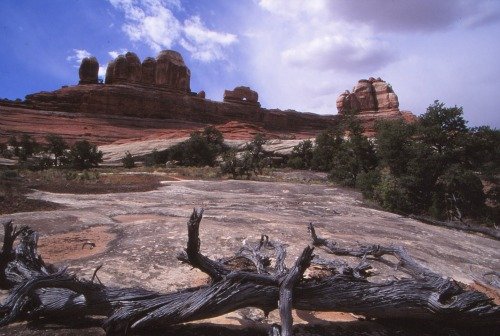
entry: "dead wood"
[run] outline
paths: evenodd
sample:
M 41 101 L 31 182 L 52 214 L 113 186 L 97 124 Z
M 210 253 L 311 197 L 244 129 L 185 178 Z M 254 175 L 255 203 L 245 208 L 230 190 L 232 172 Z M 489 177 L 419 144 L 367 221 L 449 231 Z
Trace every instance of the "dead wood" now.
M 360 257 L 360 263 L 352 268 L 345 262 L 312 257 L 313 248 L 307 246 L 292 268 L 288 269 L 284 262 L 286 251 L 283 245 L 272 241 L 265 235 L 255 244 L 246 244 L 234 257 L 214 261 L 200 252 L 199 226 L 203 215 L 203 210 L 194 210 L 188 222 L 188 240 L 186 250 L 178 256 L 179 260 L 199 269 L 212 278 L 210 285 L 186 289 L 171 293 L 159 293 L 139 288 L 122 288 L 110 287 L 94 282 L 98 268 L 91 280 L 80 279 L 66 270 L 47 265 L 37 253 L 37 233 L 27 228 L 16 230 L 10 222 L 6 223 L 3 249 L 0 255 L 4 288 L 10 288 L 10 294 L 0 307 L 0 327 L 18 320 L 53 319 L 101 316 L 106 318 L 102 326 L 109 335 L 123 335 L 145 330 L 166 328 L 173 325 L 218 316 L 244 307 L 255 307 L 267 313 L 279 307 L 282 324 L 282 331 L 274 325 L 271 331 L 271 335 L 292 335 L 292 308 L 301 310 L 350 312 L 372 318 L 425 320 L 460 326 L 489 326 L 493 328 L 500 324 L 500 307 L 484 294 L 468 289 L 451 279 L 442 277 L 416 262 L 402 247 L 371 245 L 351 249 L 338 247 L 334 242 L 318 237 L 313 226 L 309 226 L 313 244 L 334 255 Z M 392 255 L 398 259 L 398 269 L 411 277 L 381 282 L 370 282 L 370 262 L 381 262 L 392 265 L 383 255 Z M 310 264 L 325 270 L 327 275 L 307 277 L 303 274 Z M 14 248 L 16 238 L 20 241 Z

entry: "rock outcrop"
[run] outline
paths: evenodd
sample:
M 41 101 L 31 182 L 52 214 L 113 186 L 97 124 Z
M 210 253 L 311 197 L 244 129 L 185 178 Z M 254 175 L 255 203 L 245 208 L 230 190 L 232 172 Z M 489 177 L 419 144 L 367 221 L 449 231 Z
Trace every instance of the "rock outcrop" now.
M 170 50 L 161 51 L 156 59 L 149 57 L 145 59 L 142 64 L 136 53 L 128 52 L 124 55 L 120 55 L 114 60 L 109 63 L 106 72 L 105 84 L 137 84 L 157 86 L 167 89 L 185 92 L 190 92 L 190 70 L 185 64 L 183 58 L 178 52 Z
M 151 84 L 151 85 L 155 84 L 156 68 L 156 59 L 151 57 L 147 57 L 142 63 L 141 67 L 142 71 L 142 83 L 147 84 Z
M 353 113 L 360 121 L 365 131 L 365 135 L 372 136 L 375 134 L 375 125 L 378 120 L 388 120 L 401 119 L 407 122 L 412 122 L 417 119 L 411 112 L 399 110 L 399 103 L 397 95 L 394 92 L 391 85 L 379 78 L 376 79 L 372 77 L 368 79 L 360 79 L 351 92 L 347 90 L 337 98 L 336 104 L 339 116 L 349 113 Z
M 187 92 L 190 92 L 190 76 L 191 74 L 189 69 L 185 64 L 181 54 L 175 51 L 168 50 L 160 52 L 157 58 L 156 67 L 155 84 L 169 88 Z
M 98 79 L 99 63 L 95 57 L 85 57 L 82 61 L 79 70 L 79 84 L 98 84 Z
M 336 102 L 337 109 L 339 114 L 343 114 L 351 112 L 355 113 L 370 112 L 385 112 L 391 110 L 399 110 L 399 104 L 397 95 L 394 92 L 391 86 L 380 78 L 376 79 L 372 77 L 367 80 L 363 79 L 359 80 L 356 86 L 353 88 L 352 93 L 347 90 L 339 96 Z
M 223 102 L 239 103 L 248 104 L 257 106 L 261 106 L 258 102 L 258 93 L 245 86 L 239 86 L 232 90 L 225 90 L 223 98 Z
M 167 50 L 159 53 L 156 58 L 148 57 L 141 62 L 137 55 L 131 52 L 119 56 L 107 65 L 105 84 L 98 84 L 97 76 L 99 65 L 95 57 L 84 59 L 80 68 L 80 84 L 88 85 L 64 86 L 58 90 L 27 95 L 21 107 L 38 110 L 80 113 L 94 117 L 115 117 L 152 118 L 182 122 L 219 125 L 234 122 L 249 125 L 271 132 L 306 134 L 314 135 L 325 129 L 337 125 L 345 112 L 355 110 L 368 136 L 374 135 L 375 121 L 382 119 L 409 119 L 410 114 L 399 111 L 398 99 L 390 85 L 380 79 L 360 80 L 351 93 L 347 91 L 339 96 L 337 100 L 338 115 L 320 115 L 289 110 L 266 109 L 261 107 L 257 92 L 246 86 L 239 86 L 224 92 L 223 103 L 206 99 L 205 91 L 191 92 L 190 85 L 191 72 L 178 52 Z M 10 103 L 16 108 L 20 103 Z M 0 105 L 7 105 L 0 101 Z

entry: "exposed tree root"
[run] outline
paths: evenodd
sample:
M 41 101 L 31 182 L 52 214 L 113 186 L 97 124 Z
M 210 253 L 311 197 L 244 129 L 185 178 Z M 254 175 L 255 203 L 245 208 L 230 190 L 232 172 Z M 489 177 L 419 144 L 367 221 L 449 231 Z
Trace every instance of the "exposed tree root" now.
M 199 269 L 211 277 L 211 284 L 170 293 L 159 293 L 139 288 L 122 288 L 108 287 L 99 282 L 95 271 L 91 280 L 80 279 L 66 270 L 46 265 L 37 253 L 37 233 L 27 228 L 15 229 L 10 222 L 6 223 L 3 249 L 0 255 L 0 286 L 11 291 L 0 308 L 0 327 L 19 320 L 54 319 L 100 316 L 106 317 L 102 326 L 109 335 L 125 335 L 140 331 L 166 328 L 173 325 L 218 316 L 245 307 L 259 308 L 266 314 L 279 307 L 282 327 L 274 325 L 269 335 L 292 335 L 292 308 L 301 310 L 351 312 L 369 318 L 436 321 L 450 325 L 494 327 L 500 325 L 500 307 L 483 293 L 467 289 L 451 279 L 442 277 L 416 262 L 403 247 L 363 246 L 356 249 L 341 248 L 331 241 L 318 237 L 311 223 L 309 227 L 313 245 L 321 248 L 334 255 L 355 256 L 361 259 L 359 265 L 351 267 L 344 262 L 323 259 L 313 256 L 314 247 L 307 246 L 290 270 L 284 263 L 286 251 L 283 245 L 269 240 L 265 235 L 258 243 L 245 245 L 235 256 L 221 260 L 212 260 L 200 252 L 199 226 L 202 218 L 203 210 L 194 210 L 188 222 L 188 240 L 186 250 L 178 256 L 179 260 Z M 393 264 L 382 257 L 388 254 L 399 260 L 397 267 L 410 277 L 378 283 L 369 281 L 371 265 L 367 261 Z M 311 265 L 322 270 L 321 275 L 311 277 L 303 274 Z M 15 238 L 20 238 L 18 244 L 14 247 Z

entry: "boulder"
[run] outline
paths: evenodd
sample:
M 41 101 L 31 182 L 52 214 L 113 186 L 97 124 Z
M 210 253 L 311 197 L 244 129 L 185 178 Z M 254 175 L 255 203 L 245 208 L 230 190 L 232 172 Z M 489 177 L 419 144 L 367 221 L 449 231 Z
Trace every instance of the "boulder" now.
M 206 94 L 205 91 L 201 90 L 203 91 L 199 91 L 196 96 L 199 98 L 205 99 L 206 98 Z
M 190 92 L 190 70 L 185 64 L 181 54 L 172 50 L 164 50 L 158 55 L 156 61 L 155 84 L 161 86 L 175 90 Z
M 79 70 L 79 84 L 98 84 L 98 79 L 99 63 L 95 57 L 85 57 L 82 61 Z

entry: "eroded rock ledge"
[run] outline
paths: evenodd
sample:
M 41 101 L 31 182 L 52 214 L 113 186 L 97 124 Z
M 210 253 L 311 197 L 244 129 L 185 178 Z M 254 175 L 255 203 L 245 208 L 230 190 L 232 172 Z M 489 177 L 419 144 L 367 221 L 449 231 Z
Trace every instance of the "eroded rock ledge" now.
M 347 91 L 339 96 L 336 102 L 339 115 L 320 115 L 289 110 L 265 109 L 260 106 L 258 93 L 247 86 L 239 86 L 224 92 L 223 103 L 206 99 L 204 90 L 197 93 L 191 91 L 190 86 L 191 71 L 186 65 L 180 53 L 172 50 L 163 50 L 156 58 L 148 57 L 141 62 L 137 55 L 131 52 L 119 56 L 108 64 L 104 82 L 98 78 L 99 63 L 94 56 L 83 59 L 79 71 L 79 84 L 74 86 L 64 86 L 60 89 L 50 92 L 41 92 L 27 95 L 25 102 L 0 101 L 0 105 L 23 107 L 38 110 L 83 113 L 99 116 L 110 115 L 146 118 L 157 118 L 211 124 L 221 124 L 233 121 L 252 124 L 267 130 L 285 132 L 310 132 L 315 133 L 336 125 L 347 110 L 355 111 L 361 121 L 367 135 L 373 135 L 375 121 L 381 119 L 403 119 L 411 121 L 415 119 L 413 115 L 400 111 L 398 99 L 391 86 L 381 79 L 360 80 L 351 93 Z

